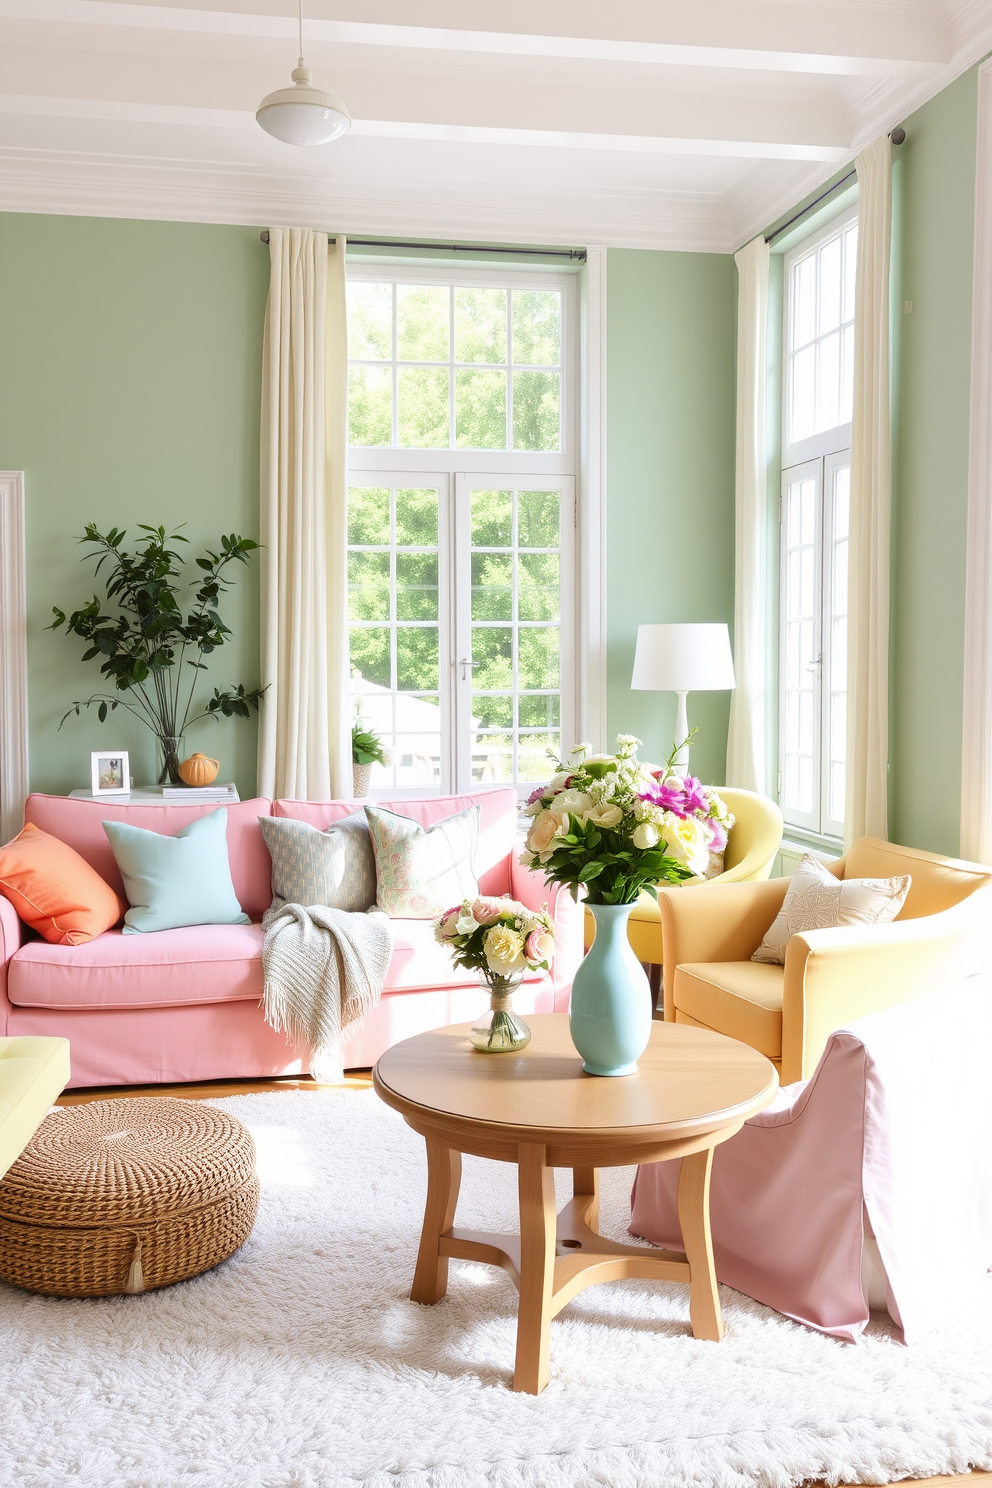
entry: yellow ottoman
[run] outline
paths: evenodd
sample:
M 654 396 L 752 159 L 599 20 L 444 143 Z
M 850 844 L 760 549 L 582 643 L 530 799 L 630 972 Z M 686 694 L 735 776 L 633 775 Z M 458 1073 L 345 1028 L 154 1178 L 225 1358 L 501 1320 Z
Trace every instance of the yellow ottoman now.
M 65 1087 L 70 1077 L 69 1044 L 66 1039 L 46 1037 L 4 1038 L 0 1039 L 0 1179 L 10 1168 L 41 1122 L 49 1108 Z

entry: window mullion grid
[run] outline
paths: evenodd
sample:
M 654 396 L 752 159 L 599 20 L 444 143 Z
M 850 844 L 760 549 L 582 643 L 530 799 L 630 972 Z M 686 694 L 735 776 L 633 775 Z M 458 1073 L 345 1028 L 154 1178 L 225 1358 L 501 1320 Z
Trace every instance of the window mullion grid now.
M 513 366 L 514 358 L 512 340 L 512 299 L 514 291 L 508 288 L 506 294 L 506 352 L 505 356 L 506 368 L 506 436 L 505 449 L 510 450 L 514 449 L 513 430 Z
M 398 289 L 395 282 L 392 286 L 391 311 L 391 344 L 392 358 L 391 367 L 392 389 L 392 444 L 394 448 L 399 444 L 398 421 Z
M 449 409 L 449 450 L 457 447 L 456 436 L 455 369 L 455 285 L 449 285 L 449 356 L 448 361 L 449 395 L 448 399 Z

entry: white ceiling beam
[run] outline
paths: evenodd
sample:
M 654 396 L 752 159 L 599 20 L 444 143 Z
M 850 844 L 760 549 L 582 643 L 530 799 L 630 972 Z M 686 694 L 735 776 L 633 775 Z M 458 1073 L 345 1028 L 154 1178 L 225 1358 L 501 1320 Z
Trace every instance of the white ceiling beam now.
M 844 145 L 803 144 L 790 140 L 756 140 L 716 137 L 695 137 L 685 134 L 634 135 L 585 131 L 517 128 L 397 119 L 355 118 L 351 132 L 355 137 L 409 139 L 442 142 L 620 152 L 638 154 L 710 156 L 727 158 L 834 162 L 844 159 L 850 150 Z M 16 95 L 0 94 L 0 115 L 57 118 L 71 118 L 212 128 L 242 129 L 252 134 L 258 127 L 251 111 L 124 101 Z M 314 162 L 333 153 L 334 145 L 305 152 Z M 286 158 L 299 161 L 299 152 L 289 153 Z
M 466 6 L 435 3 L 421 8 L 422 24 L 330 19 L 307 15 L 304 42 L 470 53 L 574 59 L 618 63 L 853 76 L 917 77 L 935 75 L 950 59 L 953 50 L 941 27 L 914 7 L 887 10 L 883 29 L 872 23 L 871 7 L 859 7 L 857 24 L 849 24 L 854 7 L 756 3 L 752 0 L 682 6 L 614 7 L 626 16 L 604 15 L 602 6 L 574 5 L 568 9 L 569 31 L 555 24 L 559 12 L 542 14 L 541 7 L 500 5 L 500 20 L 515 19 L 520 30 L 465 29 Z M 236 8 L 204 9 L 195 4 L 164 6 L 115 0 L 0 0 L 0 17 L 50 23 L 294 40 L 297 26 L 293 17 Z M 425 24 L 429 15 L 447 10 L 462 26 Z M 547 32 L 534 29 L 536 24 L 548 24 Z M 718 33 L 723 45 L 712 44 Z

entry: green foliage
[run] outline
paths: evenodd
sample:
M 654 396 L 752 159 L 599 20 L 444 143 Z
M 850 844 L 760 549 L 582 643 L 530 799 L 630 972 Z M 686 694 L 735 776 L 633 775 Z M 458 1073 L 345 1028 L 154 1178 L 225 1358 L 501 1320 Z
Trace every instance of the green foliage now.
M 590 903 L 627 904 L 636 902 L 642 888 L 657 898 L 657 885 L 661 883 L 679 883 L 694 875 L 667 854 L 664 842 L 651 849 L 633 848 L 628 831 L 605 831 L 579 819 L 571 819 L 567 836 L 560 839 L 550 859 L 541 869 L 547 880 L 568 885 L 573 898 L 577 900 L 580 888 L 586 886 Z
M 60 721 L 96 704 L 101 722 L 120 705 L 147 725 L 164 744 L 177 741 L 189 725 L 204 717 L 248 717 L 258 706 L 265 689 L 238 687 L 215 691 L 198 715 L 190 716 L 199 673 L 206 670 L 206 658 L 226 643 L 232 633 L 219 614 L 220 601 L 234 580 L 226 571 L 232 563 L 246 564 L 259 543 L 234 534 L 222 536 L 219 550 L 194 559 L 200 575 L 187 609 L 182 604 L 183 557 L 173 545 L 189 541 L 180 533 L 140 523 L 142 534 L 132 553 L 125 550 L 126 530 L 114 527 L 104 534 L 91 522 L 79 542 L 97 549 L 96 573 L 106 566 L 104 579 L 109 610 L 97 595 L 69 616 L 55 606 L 52 631 L 61 627 L 88 643 L 82 660 L 100 660 L 100 671 L 122 696 L 96 694 L 73 704 Z
M 364 727 L 361 722 L 356 722 L 352 729 L 352 751 L 353 763 L 362 765 L 376 763 L 384 765 L 389 762 L 380 738 L 372 731 Z

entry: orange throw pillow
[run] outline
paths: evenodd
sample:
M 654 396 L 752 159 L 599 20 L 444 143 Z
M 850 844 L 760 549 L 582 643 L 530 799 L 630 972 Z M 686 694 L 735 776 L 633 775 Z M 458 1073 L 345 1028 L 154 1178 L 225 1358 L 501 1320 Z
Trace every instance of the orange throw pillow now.
M 14 839 L 0 849 L 0 893 L 10 901 L 23 921 L 50 942 L 70 946 L 90 941 L 117 923 L 126 908 L 115 892 L 86 860 L 67 844 L 29 823 Z

